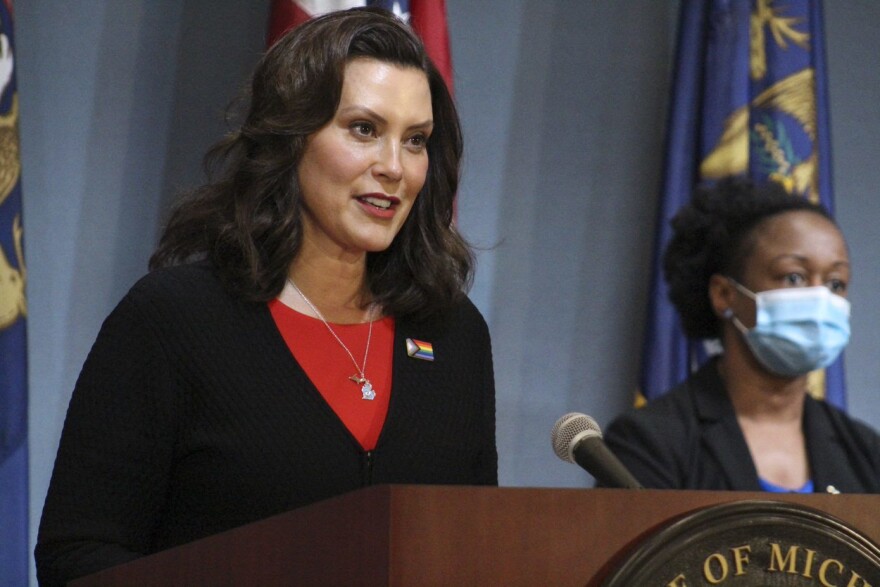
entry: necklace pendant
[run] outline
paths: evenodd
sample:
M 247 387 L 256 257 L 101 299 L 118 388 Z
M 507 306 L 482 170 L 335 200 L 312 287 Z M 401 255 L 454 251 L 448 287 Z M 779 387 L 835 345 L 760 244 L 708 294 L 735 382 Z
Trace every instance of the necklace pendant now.
M 355 383 L 361 385 L 362 399 L 367 400 L 374 400 L 376 396 L 376 393 L 370 381 L 364 377 L 356 375 L 353 375 L 348 378 Z
M 367 400 L 375 400 L 376 394 L 369 380 L 365 379 L 364 372 L 366 368 L 374 320 L 372 319 L 373 309 L 370 305 L 368 317 L 369 321 L 368 333 L 362 366 L 358 365 L 351 352 L 342 340 L 336 333 L 320 312 L 295 284 L 292 279 L 288 276 L 288 282 L 325 326 L 329 332 L 340 345 L 351 360 L 358 371 L 358 373 L 347 378 L 357 385 L 361 385 L 362 399 Z
M 361 388 L 362 394 L 362 399 L 367 400 L 375 400 L 376 394 L 371 384 L 367 379 L 362 380 L 365 382 Z

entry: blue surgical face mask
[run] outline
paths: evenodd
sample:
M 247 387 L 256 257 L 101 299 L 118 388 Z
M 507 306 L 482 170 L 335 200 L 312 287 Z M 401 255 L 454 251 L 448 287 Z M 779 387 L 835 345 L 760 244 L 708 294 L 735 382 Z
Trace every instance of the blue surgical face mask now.
M 850 302 L 823 286 L 775 289 L 754 293 L 730 278 L 735 288 L 756 301 L 756 325 L 751 329 L 745 328 L 738 318 L 731 314 L 732 322 L 744 337 L 747 344 L 758 361 L 771 372 L 781 376 L 794 377 L 828 366 L 837 358 L 849 341 L 850 331 Z

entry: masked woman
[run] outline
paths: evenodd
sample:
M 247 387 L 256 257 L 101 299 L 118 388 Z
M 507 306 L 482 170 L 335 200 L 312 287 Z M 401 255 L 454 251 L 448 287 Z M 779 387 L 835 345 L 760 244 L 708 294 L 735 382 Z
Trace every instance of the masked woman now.
M 458 116 L 444 82 L 409 27 L 384 11 L 357 9 L 316 18 L 291 31 L 268 51 L 254 73 L 244 124 L 208 153 L 209 182 L 184 199 L 173 213 L 151 262 L 152 271 L 132 288 L 104 324 L 74 389 L 44 510 L 36 550 L 38 575 L 43 585 L 61 584 L 76 577 L 374 483 L 497 484 L 494 384 L 489 334 L 483 318 L 463 293 L 471 278 L 472 254 L 451 223 L 462 146 Z
M 790 195 L 776 184 L 759 186 L 743 180 L 729 180 L 712 189 L 700 189 L 672 221 L 674 233 L 665 253 L 664 268 L 671 298 L 687 335 L 693 339 L 720 338 L 724 351 L 677 387 L 639 410 L 632 410 L 611 424 L 605 437 L 609 446 L 644 486 L 654 488 L 804 492 L 880 492 L 880 437 L 866 425 L 808 394 L 808 372 L 829 366 L 846 346 L 850 331 L 850 305 L 846 298 L 851 269 L 843 234 L 822 207 Z

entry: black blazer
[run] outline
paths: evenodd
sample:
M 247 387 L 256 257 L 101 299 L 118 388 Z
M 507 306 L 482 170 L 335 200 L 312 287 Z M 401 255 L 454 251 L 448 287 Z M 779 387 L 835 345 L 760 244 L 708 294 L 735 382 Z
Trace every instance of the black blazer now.
M 757 472 L 725 387 L 718 373 L 716 361 L 711 361 L 686 381 L 642 409 L 634 409 L 615 420 L 608 428 L 604 438 L 611 449 L 646 488 L 761 491 Z M 851 418 L 831 405 L 808 396 L 804 408 L 803 424 L 811 473 L 816 492 L 826 492 L 831 487 L 843 493 L 880 493 L 880 436 L 868 426 Z

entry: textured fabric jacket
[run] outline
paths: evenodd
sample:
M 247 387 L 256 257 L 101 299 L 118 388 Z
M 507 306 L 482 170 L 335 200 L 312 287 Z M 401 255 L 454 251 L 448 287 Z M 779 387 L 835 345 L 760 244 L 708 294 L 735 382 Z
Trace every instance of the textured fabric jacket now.
M 630 411 L 613 422 L 605 434 L 607 444 L 639 481 L 649 488 L 761 491 L 755 466 L 726 390 L 714 362 L 710 362 L 685 382 L 641 409 Z M 808 396 L 804 407 L 803 424 L 812 479 L 816 492 L 826 492 L 830 486 L 843 493 L 880 493 L 880 436 L 865 424 L 852 419 L 826 402 L 816 400 Z
M 50 585 L 371 484 L 400 483 L 435 484 L 497 484 L 494 381 L 488 328 L 476 308 L 467 299 L 441 320 L 419 322 L 397 319 L 394 339 L 392 392 L 386 421 L 375 449 L 366 454 L 296 362 L 277 329 L 266 304 L 246 302 L 229 296 L 208 265 L 189 265 L 152 272 L 136 284 L 106 320 L 79 377 L 70 404 L 41 523 L 35 557 L 41 584 Z M 434 343 L 434 362 L 407 357 L 406 337 Z

